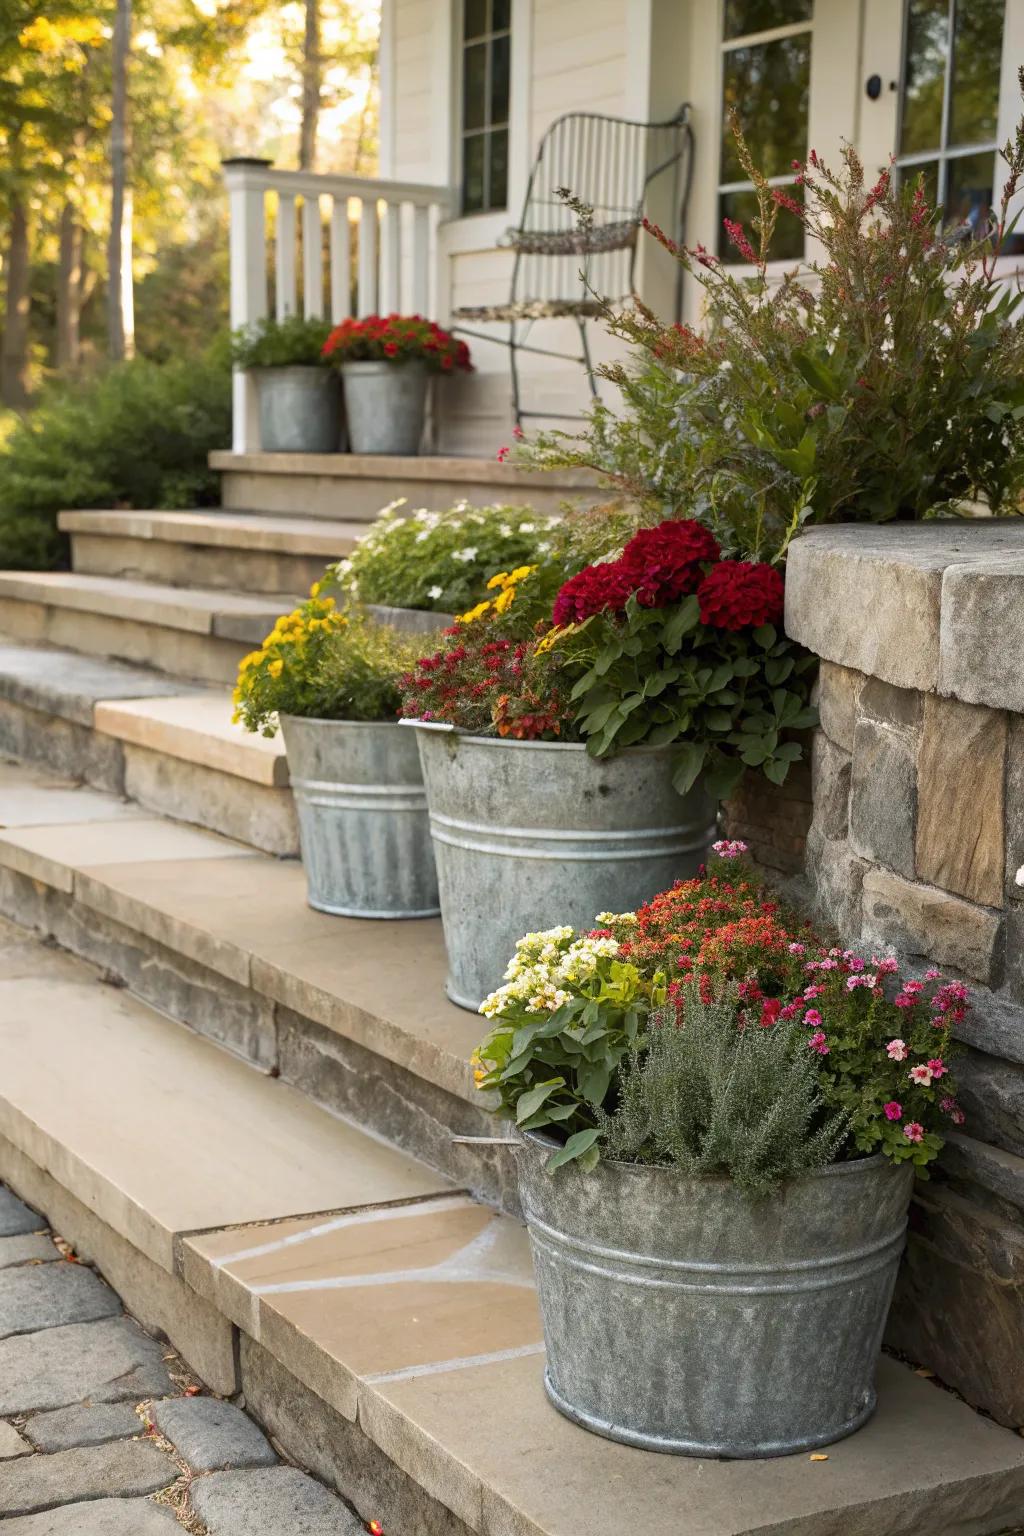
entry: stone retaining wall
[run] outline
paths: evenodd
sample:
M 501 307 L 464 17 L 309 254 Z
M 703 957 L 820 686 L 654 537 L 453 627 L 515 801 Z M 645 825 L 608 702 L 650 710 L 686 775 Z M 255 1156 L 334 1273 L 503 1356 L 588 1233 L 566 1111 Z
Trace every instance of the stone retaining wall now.
M 974 1011 L 961 1030 L 968 1052 L 957 1064 L 967 1134 L 953 1134 L 937 1174 L 914 1198 L 909 1246 L 893 1310 L 889 1340 L 1008 1425 L 1024 1425 L 1024 732 L 1024 527 L 990 522 L 817 529 L 793 543 L 787 574 L 787 631 L 821 656 L 820 717 L 812 754 L 813 815 L 807 838 L 806 873 L 819 908 L 853 945 L 891 947 L 912 964 L 932 963 L 973 983 Z

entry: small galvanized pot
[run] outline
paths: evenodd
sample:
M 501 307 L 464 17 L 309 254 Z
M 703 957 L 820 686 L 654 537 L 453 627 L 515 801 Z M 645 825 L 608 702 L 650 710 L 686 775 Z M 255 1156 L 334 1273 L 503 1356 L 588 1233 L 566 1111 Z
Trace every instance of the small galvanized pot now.
M 281 722 L 298 819 L 301 851 L 307 877 L 309 905 L 333 915 L 379 918 L 410 918 L 436 915 L 438 908 L 437 882 L 428 824 L 425 793 L 414 741 L 396 723 L 335 721 L 283 716 Z
M 341 389 L 337 377 L 321 365 L 254 369 L 258 392 L 260 445 L 263 452 L 325 453 L 339 451 L 344 445 L 344 434 Z
M 418 456 L 423 433 L 429 377 L 426 365 L 418 360 L 399 363 L 380 361 L 359 361 L 342 363 L 341 369 L 351 452 L 359 454 Z
M 689 1178 L 674 1170 L 602 1161 L 591 1174 L 569 1165 L 549 1175 L 543 1167 L 556 1142 L 530 1132 L 516 1156 L 523 1212 L 529 1229 L 547 1347 L 546 1390 L 558 1411 L 598 1434 L 639 1447 L 685 1455 L 742 1458 L 775 1457 L 828 1444 L 854 1432 L 874 1412 L 876 1367 L 906 1230 L 914 1170 L 877 1156 L 833 1165 L 792 1181 L 774 1198 L 752 1205 L 727 1178 Z
M 679 879 L 694 874 L 715 834 L 715 805 L 699 786 L 682 797 L 671 787 L 672 753 L 670 748 L 632 748 L 601 762 L 588 755 L 584 745 L 477 737 L 416 721 L 438 871 L 441 908 L 448 959 L 447 995 L 460 1006 L 474 1010 L 499 983 L 520 936 L 562 924 L 589 929 L 600 910 L 632 910 Z
M 455 621 L 453 615 L 432 610 L 418 609 L 367 603 L 365 607 L 367 614 L 377 622 L 387 625 L 403 634 L 436 635 Z

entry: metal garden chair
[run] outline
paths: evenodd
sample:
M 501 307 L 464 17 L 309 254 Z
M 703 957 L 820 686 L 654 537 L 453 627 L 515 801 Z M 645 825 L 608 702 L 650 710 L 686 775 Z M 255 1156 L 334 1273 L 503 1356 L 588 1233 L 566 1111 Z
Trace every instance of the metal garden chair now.
M 513 405 L 517 427 L 527 418 L 566 417 L 567 413 L 524 409 L 519 354 L 526 352 L 582 363 L 593 396 L 598 395 L 586 325 L 601 312 L 595 294 L 616 304 L 634 297 L 638 238 L 651 184 L 671 174 L 675 228 L 667 231 L 680 240 L 692 172 L 693 140 L 689 106 L 685 103 L 671 120 L 651 124 L 578 111 L 560 117 L 544 133 L 529 179 L 521 219 L 502 242 L 515 251 L 509 301 L 495 305 L 457 309 L 453 328 L 482 340 L 497 342 L 495 335 L 469 330 L 462 322 L 508 322 L 510 364 Z M 538 321 L 567 318 L 576 322 L 581 350 L 577 355 L 534 344 L 529 338 Z M 571 206 L 558 194 L 561 188 L 594 211 L 591 224 L 584 229 Z

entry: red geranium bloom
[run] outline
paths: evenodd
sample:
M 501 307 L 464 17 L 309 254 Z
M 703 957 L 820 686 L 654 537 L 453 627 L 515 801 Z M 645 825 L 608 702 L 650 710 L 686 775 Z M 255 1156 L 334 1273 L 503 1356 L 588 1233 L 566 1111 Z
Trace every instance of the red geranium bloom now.
M 723 561 L 713 566 L 697 588 L 702 624 L 729 630 L 738 630 L 781 621 L 784 609 L 784 580 L 778 570 L 768 564 L 739 561 Z
M 695 520 L 666 520 L 656 527 L 639 530 L 624 547 L 621 563 L 636 576 L 635 590 L 642 605 L 650 607 L 666 606 L 696 589 L 702 576 L 701 563 L 719 560 L 720 548 L 713 534 Z
M 623 609 L 628 598 L 637 587 L 634 575 L 624 568 L 621 560 L 587 567 L 563 585 L 555 600 L 552 616 L 555 626 L 581 622 L 592 615 L 608 609 L 618 612 Z

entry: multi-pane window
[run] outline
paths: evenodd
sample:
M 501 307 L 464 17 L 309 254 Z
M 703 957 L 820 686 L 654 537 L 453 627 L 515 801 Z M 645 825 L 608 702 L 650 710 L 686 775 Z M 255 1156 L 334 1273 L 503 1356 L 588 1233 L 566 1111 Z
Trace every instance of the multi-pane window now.
M 807 157 L 813 0 L 725 0 L 722 54 L 722 136 L 719 181 L 719 255 L 726 261 L 739 262 L 743 259 L 730 243 L 721 222 L 727 218 L 743 224 L 748 232 L 757 208 L 755 191 L 740 163 L 729 124 L 729 110 L 734 107 L 756 163 L 773 185 L 793 187 L 792 160 Z M 776 259 L 800 259 L 804 252 L 804 231 L 799 219 L 783 211 L 779 217 L 770 255 Z
M 510 78 L 511 0 L 464 0 L 463 12 L 461 98 L 462 213 L 471 214 L 507 207 Z
M 925 192 L 931 205 L 942 205 L 946 224 L 966 224 L 979 233 L 987 227 L 992 207 L 996 162 L 997 122 L 1004 22 L 1005 0 L 909 0 L 905 16 L 897 164 L 904 177 L 924 174 Z

